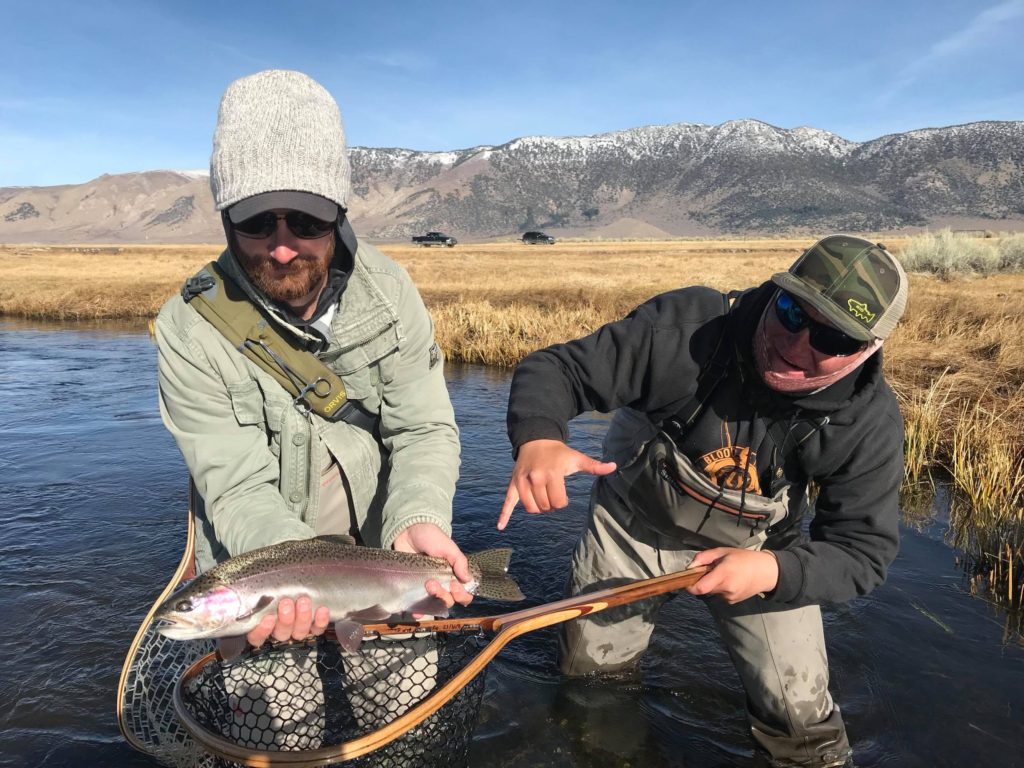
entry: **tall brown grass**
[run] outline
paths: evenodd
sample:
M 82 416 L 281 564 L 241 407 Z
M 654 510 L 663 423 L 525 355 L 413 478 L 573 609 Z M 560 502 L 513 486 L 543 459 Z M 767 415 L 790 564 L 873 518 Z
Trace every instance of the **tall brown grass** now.
M 907 427 L 908 492 L 938 472 L 948 473 L 957 492 L 952 517 L 952 540 L 972 554 L 971 560 L 1003 602 L 1019 607 L 1024 596 L 1024 442 L 1020 427 L 1024 419 L 1024 275 L 1014 273 L 965 278 L 944 270 L 940 276 L 912 274 L 910 304 L 903 321 L 884 348 L 887 376 L 899 398 Z M 582 335 L 624 314 L 650 296 L 682 285 L 703 284 L 724 290 L 757 284 L 789 265 L 808 241 L 782 239 L 645 242 L 577 242 L 531 247 L 517 243 L 461 244 L 454 249 L 423 249 L 405 245 L 382 245 L 381 249 L 409 270 L 433 314 L 438 339 L 449 359 L 509 366 L 534 349 Z M 0 246 L 0 314 L 57 319 L 150 318 L 191 273 L 219 252 L 215 246 L 44 247 Z M 899 254 L 908 240 L 887 240 L 886 245 Z

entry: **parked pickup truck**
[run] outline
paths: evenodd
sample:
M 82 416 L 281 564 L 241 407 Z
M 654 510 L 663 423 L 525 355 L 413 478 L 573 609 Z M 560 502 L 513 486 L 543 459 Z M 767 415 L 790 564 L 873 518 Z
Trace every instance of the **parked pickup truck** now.
M 413 243 L 426 247 L 434 245 L 452 247 L 457 244 L 457 239 L 440 232 L 433 231 L 421 236 L 412 236 Z

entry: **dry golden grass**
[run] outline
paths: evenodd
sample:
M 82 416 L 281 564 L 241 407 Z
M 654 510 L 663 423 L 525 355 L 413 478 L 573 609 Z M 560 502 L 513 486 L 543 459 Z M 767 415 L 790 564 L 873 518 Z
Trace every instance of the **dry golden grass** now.
M 404 245 L 383 246 L 383 250 L 406 267 L 418 285 L 435 319 L 439 340 L 451 358 L 497 365 L 512 365 L 530 351 L 556 342 L 568 340 L 621 316 L 646 299 L 662 291 L 691 284 L 701 284 L 723 289 L 744 287 L 767 279 L 774 272 L 786 268 L 807 244 L 805 240 L 747 240 L 563 243 L 553 246 L 527 246 L 517 243 L 458 246 L 454 249 L 425 249 Z
M 908 477 L 919 481 L 937 467 L 949 471 L 970 514 L 955 513 L 956 540 L 1011 580 L 997 586 L 1000 594 L 1024 597 L 1024 523 L 1021 519 L 1024 401 L 1024 275 L 996 275 L 983 278 L 945 280 L 913 274 L 909 307 L 903 322 L 886 345 L 886 373 L 900 399 L 907 426 Z M 425 249 L 403 244 L 381 246 L 382 250 L 408 269 L 433 313 L 439 341 L 450 359 L 510 366 L 531 350 L 584 334 L 664 290 L 697 283 L 723 289 L 751 286 L 786 268 L 809 242 L 783 239 L 642 242 L 572 242 L 549 246 L 525 246 L 519 243 L 461 244 L 453 249 Z M 37 318 L 70 319 L 150 317 L 199 266 L 218 255 L 215 246 L 30 247 L 0 245 L 0 314 Z M 887 245 L 897 254 L 907 241 L 887 239 Z
M 9 245 L 0 247 L 0 268 L 4 277 L 0 289 L 0 315 L 11 315 L 29 318 L 67 320 L 152 317 L 167 298 L 179 290 L 183 280 L 220 252 L 215 246 L 178 245 L 172 246 L 42 246 Z

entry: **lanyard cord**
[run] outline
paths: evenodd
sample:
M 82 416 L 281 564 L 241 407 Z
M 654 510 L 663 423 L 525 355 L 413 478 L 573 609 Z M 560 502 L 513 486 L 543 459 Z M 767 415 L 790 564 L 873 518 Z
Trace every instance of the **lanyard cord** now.
M 254 341 L 246 338 L 239 347 L 241 352 L 244 348 L 253 349 L 257 346 L 263 350 L 292 382 L 298 391 L 293 400 L 294 407 L 308 418 L 312 408 L 305 395 L 311 391 L 318 395 L 317 386 L 322 383 L 327 386 L 328 394 L 330 390 L 330 384 L 324 377 L 319 377 L 311 382 L 307 382 L 297 373 L 277 354 L 262 340 Z

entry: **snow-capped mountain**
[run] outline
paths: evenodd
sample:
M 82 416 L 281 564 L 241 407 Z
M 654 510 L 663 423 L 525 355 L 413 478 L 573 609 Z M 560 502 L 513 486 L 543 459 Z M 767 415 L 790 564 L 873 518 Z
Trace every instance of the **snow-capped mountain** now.
M 990 122 L 917 130 L 858 143 L 812 127 L 782 129 L 754 120 L 736 120 L 714 126 L 682 123 L 579 137 L 521 137 L 502 145 L 438 152 L 356 147 L 351 150 L 353 189 L 349 212 L 358 234 L 374 239 L 401 239 L 428 229 L 441 229 L 464 239 L 511 236 L 528 229 L 546 229 L 557 235 L 610 237 L 840 230 L 877 231 L 948 225 L 996 229 L 1024 229 L 1024 121 Z M 193 171 L 156 171 L 100 177 L 83 185 L 0 189 L 0 241 L 216 242 L 223 238 L 204 175 Z

